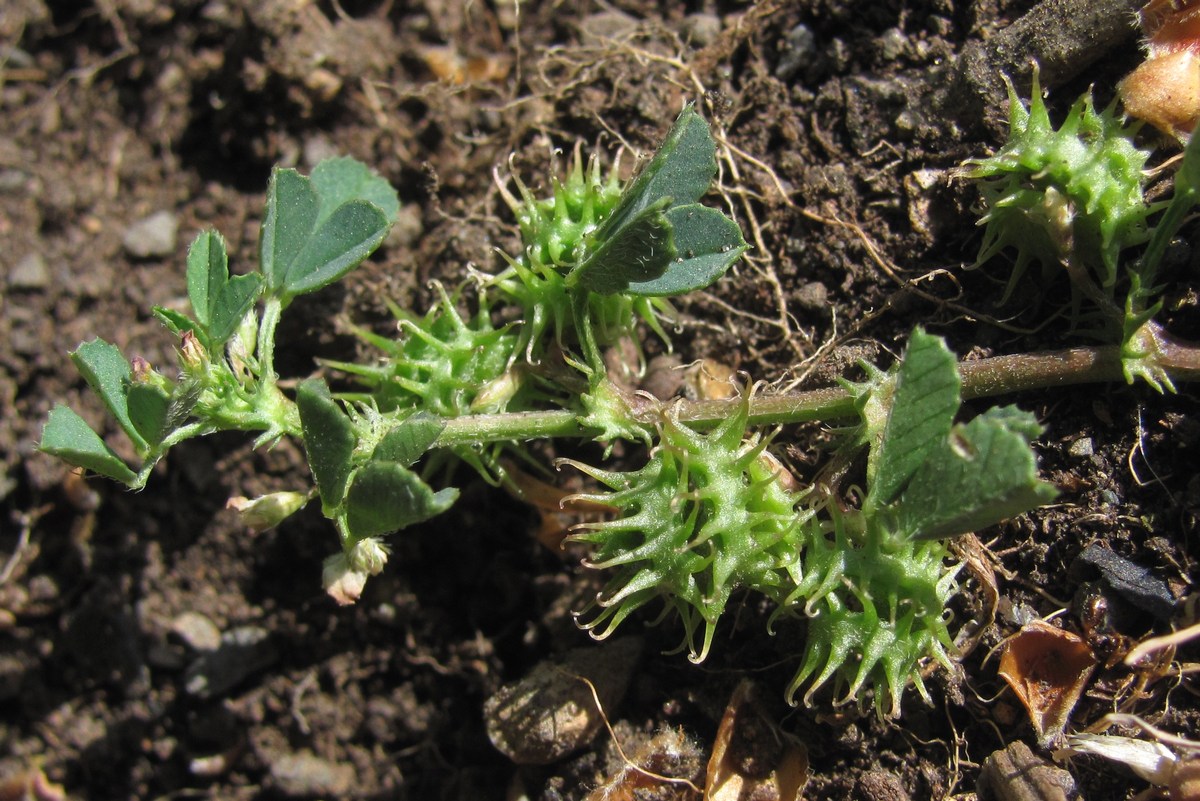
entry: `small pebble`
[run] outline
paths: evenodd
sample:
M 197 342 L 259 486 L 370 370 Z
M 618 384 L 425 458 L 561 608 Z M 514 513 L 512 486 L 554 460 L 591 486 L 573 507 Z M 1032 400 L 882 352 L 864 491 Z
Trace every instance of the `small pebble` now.
M 880 54 L 885 61 L 894 61 L 903 55 L 907 46 L 907 39 L 900 29 L 893 27 L 884 32 L 877 40 Z
M 1089 437 L 1082 437 L 1072 442 L 1068 449 L 1068 454 L 1073 457 L 1080 458 L 1087 457 L 1093 455 L 1094 451 L 1093 440 Z
M 781 80 L 787 81 L 793 77 L 812 62 L 815 56 L 815 49 L 816 39 L 811 29 L 807 25 L 797 24 L 788 34 L 786 38 L 780 45 L 780 58 L 775 70 L 775 76 Z
M 504 686 L 484 703 L 485 728 L 494 746 L 518 765 L 543 765 L 552 763 L 587 745 L 602 726 L 603 719 L 592 692 L 593 685 L 605 714 L 612 716 L 616 706 L 624 695 L 642 645 L 640 638 L 626 638 L 570 651 L 562 663 L 543 661 L 521 680 Z
M 825 313 L 829 311 L 828 289 L 822 282 L 809 282 L 799 287 L 794 296 L 795 300 L 799 306 L 807 311 Z
M 31 175 L 24 171 L 14 168 L 8 169 L 0 169 L 0 193 L 9 194 L 18 194 L 27 188 L 30 182 Z
M 138 259 L 162 258 L 173 254 L 175 249 L 179 222 L 176 214 L 166 210 L 161 210 L 130 225 L 125 232 L 122 244 L 128 254 Z
M 269 632 L 264 628 L 253 626 L 243 626 L 222 634 L 220 645 L 217 649 L 204 653 L 191 664 L 185 674 L 185 689 L 189 695 L 202 699 L 209 699 L 225 695 L 245 679 L 272 664 L 278 657 L 278 651 L 271 642 Z
M 356 777 L 353 765 L 337 763 L 323 759 L 308 751 L 283 756 L 273 761 L 270 767 L 271 785 L 287 798 L 302 798 L 319 796 L 333 798 L 347 798 L 354 785 Z
M 45 260 L 40 253 L 32 252 L 24 257 L 11 268 L 8 275 L 8 286 L 14 289 L 43 289 L 50 283 L 50 273 Z
M 661 400 L 667 400 L 676 396 L 681 389 L 684 381 L 684 375 L 679 357 L 674 354 L 660 354 L 652 358 L 647 367 L 646 375 L 642 382 L 642 389 Z
M 412 246 L 425 233 L 420 208 L 417 204 L 406 204 L 401 206 L 394 223 L 387 238 L 387 247 L 406 248 Z
M 195 611 L 188 611 L 180 614 L 171 622 L 171 631 L 176 635 L 188 646 L 198 652 L 216 651 L 221 645 L 221 631 L 209 618 Z
M 684 41 L 695 47 L 704 47 L 715 41 L 720 34 L 722 29 L 721 21 L 718 15 L 700 12 L 688 15 L 682 22 L 681 31 Z
M 1016 740 L 1006 748 L 995 752 L 984 761 L 977 787 L 978 797 L 983 801 L 1078 801 L 1080 796 L 1072 775 L 1066 770 L 1055 766 L 1047 760 L 1034 754 L 1025 743 Z
M 897 775 L 885 770 L 870 770 L 861 775 L 856 782 L 854 796 L 862 801 L 911 801 L 911 797 Z
M 591 14 L 584 18 L 579 25 L 580 32 L 585 44 L 592 46 L 599 44 L 604 44 L 605 40 L 614 39 L 618 40 L 631 36 L 637 31 L 639 23 L 635 17 L 618 10 L 606 10 Z
M 328 137 L 322 134 L 318 134 L 305 140 L 303 147 L 303 153 L 302 158 L 304 163 L 310 170 L 323 161 L 340 155 L 338 148 Z

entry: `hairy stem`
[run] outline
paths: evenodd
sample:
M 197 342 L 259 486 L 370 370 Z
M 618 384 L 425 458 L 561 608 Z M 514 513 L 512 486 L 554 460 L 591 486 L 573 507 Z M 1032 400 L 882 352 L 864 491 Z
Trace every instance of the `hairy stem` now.
M 258 358 L 260 366 L 262 379 L 267 382 L 273 383 L 277 378 L 274 368 L 274 355 L 275 333 L 282 314 L 283 306 L 282 302 L 278 297 L 271 295 L 265 302 L 258 335 Z
M 1119 346 L 1076 348 L 1042 353 L 1001 356 L 959 363 L 963 399 L 990 397 L 1034 389 L 1124 380 Z M 466 416 L 449 421 L 434 447 L 549 437 L 586 437 L 592 435 L 570 411 L 550 411 Z M 855 416 L 851 395 L 839 386 L 773 396 L 759 395 L 751 399 L 748 423 L 760 425 L 839 420 Z M 1160 365 L 1171 378 L 1183 381 L 1200 379 L 1200 347 L 1162 335 Z M 715 424 L 732 414 L 740 400 L 672 401 L 681 421 L 703 425 Z M 638 397 L 631 404 L 631 413 L 638 422 L 652 423 L 662 415 L 666 405 Z

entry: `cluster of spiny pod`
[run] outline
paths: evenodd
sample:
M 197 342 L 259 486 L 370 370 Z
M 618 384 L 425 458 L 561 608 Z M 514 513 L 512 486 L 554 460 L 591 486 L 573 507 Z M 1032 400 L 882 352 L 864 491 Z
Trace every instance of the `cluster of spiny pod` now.
M 1117 280 L 1120 250 L 1146 242 L 1149 236 L 1147 218 L 1159 208 L 1146 203 L 1142 192 L 1148 177 L 1144 168 L 1151 152 L 1138 147 L 1133 140 L 1137 125 L 1127 125 L 1112 105 L 1098 112 L 1087 94 L 1074 102 L 1061 126 L 1056 129 L 1050 119 L 1035 70 L 1029 106 L 1024 105 L 1006 78 L 1010 102 L 1008 142 L 992 156 L 970 162 L 964 175 L 977 180 L 986 209 L 978 224 L 986 226 L 977 266 L 1006 249 L 1016 250 L 1015 267 L 1001 302 L 1006 301 L 1030 262 L 1040 263 L 1044 271 L 1056 270 L 1067 258 L 1092 267 L 1096 283 L 1110 296 Z
M 830 498 L 817 498 L 815 490 L 788 489 L 794 483 L 768 451 L 769 437 L 747 433 L 748 396 L 735 414 L 707 433 L 697 432 L 669 412 L 659 427 L 659 438 L 644 467 L 633 472 L 615 472 L 570 462 L 609 490 L 576 497 L 618 509 L 613 519 L 579 525 L 572 539 L 594 545 L 591 567 L 614 570 L 613 576 L 584 614 L 584 626 L 602 639 L 639 608 L 658 601 L 683 622 L 685 647 L 695 663 L 707 657 L 720 619 L 736 590 L 746 589 L 764 594 L 778 605 L 773 617 L 800 617 L 808 620 L 803 657 L 786 693 L 791 701 L 806 684 L 805 704 L 827 683 L 835 687 L 836 704 L 861 699 L 865 688 L 874 688 L 874 702 L 880 714 L 898 715 L 902 694 L 911 682 L 928 699 L 918 668 L 929 657 L 950 669 L 953 647 L 943 610 L 957 586 L 944 543 L 894 536 L 880 520 Z
M 787 694 L 793 699 L 804 685 L 806 704 L 821 687 L 833 686 L 840 702 L 862 699 L 870 687 L 880 714 L 895 714 L 909 683 L 926 697 L 917 666 L 930 657 L 949 667 L 952 645 L 944 615 L 946 601 L 957 588 L 943 545 L 893 536 L 859 510 L 784 480 L 781 465 L 767 452 L 771 437 L 749 430 L 749 393 L 735 413 L 709 432 L 690 427 L 667 407 L 653 431 L 631 420 L 609 381 L 583 370 L 580 419 L 603 434 L 653 440 L 645 466 L 628 473 L 569 462 L 607 489 L 578 496 L 616 510 L 612 519 L 579 525 L 572 539 L 594 546 L 588 566 L 613 571 L 611 580 L 580 620 L 595 636 L 603 639 L 643 606 L 679 617 L 692 661 L 708 656 L 722 615 L 740 589 L 762 593 L 777 604 L 775 619 L 798 617 L 808 620 L 803 656 Z M 396 311 L 402 335 L 397 341 L 362 332 L 385 356 L 377 365 L 330 364 L 358 376 L 371 390 L 363 395 L 384 410 L 422 409 L 446 418 L 484 411 L 522 411 L 542 404 L 567 405 L 562 385 L 546 377 L 581 342 L 567 274 L 597 247 L 596 233 L 621 205 L 628 187 L 577 153 L 564 181 L 552 180 L 552 196 L 541 200 L 514 177 L 519 197 L 500 184 L 519 224 L 523 247 L 497 276 L 478 276 L 479 311 L 467 319 L 457 309 L 458 295 L 439 290 L 440 302 L 423 318 Z M 611 345 L 643 320 L 666 341 L 661 321 L 672 312 L 665 297 L 598 292 L 587 295 L 587 321 L 598 346 Z M 502 475 L 493 456 L 458 453 L 493 479 Z M 496 326 L 490 311 L 506 305 L 520 310 L 520 322 Z

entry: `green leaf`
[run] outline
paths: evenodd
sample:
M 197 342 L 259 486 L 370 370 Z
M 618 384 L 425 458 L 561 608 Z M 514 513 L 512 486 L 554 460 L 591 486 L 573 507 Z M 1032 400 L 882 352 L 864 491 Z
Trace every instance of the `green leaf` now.
M 927 334 L 919 328 L 914 331 L 896 374 L 890 410 L 880 433 L 868 432 L 868 441 L 873 442 L 868 468 L 869 493 L 867 502 L 876 508 L 888 505 L 898 497 L 912 476 L 933 450 L 944 445 L 960 403 L 960 381 L 954 356 L 940 338 Z
M 168 412 L 171 402 L 170 396 L 159 387 L 142 383 L 132 383 L 127 394 L 128 407 L 131 421 L 141 436 L 152 446 L 158 446 L 168 431 Z
M 296 259 L 314 230 L 319 208 L 319 200 L 310 180 L 292 169 L 274 168 L 268 185 L 266 212 L 260 232 L 260 267 L 271 293 L 282 297 L 287 295 L 286 278 L 291 265 Z
M 230 278 L 226 248 L 223 238 L 214 231 L 207 231 L 200 234 L 189 249 L 187 264 L 187 280 L 189 297 L 197 320 L 207 333 L 209 339 L 206 345 L 210 351 L 215 351 L 231 336 L 258 296 L 263 281 L 257 273 Z
M 397 192 L 388 182 L 362 163 L 350 157 L 340 157 L 321 161 L 312 171 L 311 180 L 320 199 L 321 209 L 318 219 L 318 225 L 328 218 L 332 211 L 343 204 L 355 200 L 363 200 L 377 207 L 391 224 L 397 217 L 400 207 Z
M 1034 417 L 1011 406 L 990 410 L 964 426 L 956 426 L 948 439 L 943 441 L 914 475 L 898 504 L 896 521 L 901 531 L 916 539 L 942 539 L 976 531 L 1051 501 L 1057 494 L 1054 487 L 1038 478 L 1036 460 L 1029 443 L 1041 430 Z
M 389 229 L 390 223 L 379 209 L 364 201 L 354 201 L 338 207 L 308 239 L 304 247 L 288 267 L 285 280 L 285 291 L 288 297 L 314 291 L 335 282 L 365 259 L 381 244 Z
M 672 206 L 665 215 L 673 230 L 676 257 L 661 275 L 650 280 L 631 279 L 626 291 L 635 295 L 658 297 L 677 295 L 707 287 L 719 278 L 738 260 L 748 247 L 737 223 L 717 210 L 694 203 L 680 206 Z
M 185 314 L 174 310 L 159 306 L 155 306 L 151 309 L 155 317 L 170 331 L 180 337 L 184 331 L 191 331 L 199 336 L 204 345 L 208 350 L 208 343 L 204 341 L 208 335 L 200 328 L 198 323 Z
M 678 254 L 673 241 L 673 228 L 661 209 L 671 201 L 665 198 L 654 206 L 645 210 L 636 218 L 607 238 L 599 240 L 600 244 L 583 263 L 573 270 L 566 279 L 568 286 L 580 285 L 593 292 L 608 295 L 626 291 L 633 281 L 646 282 L 661 277 Z
M 419 412 L 404 420 L 385 434 L 377 445 L 372 455 L 372 460 L 394 462 L 406 466 L 410 465 L 423 455 L 433 444 L 447 425 L 444 420 L 424 412 Z
M 596 235 L 596 241 L 603 241 L 637 218 L 642 212 L 668 198 L 673 205 L 685 205 L 695 203 L 706 193 L 717 171 L 716 148 L 707 123 L 689 103 L 682 111 L 654 156 L 625 191 L 617 206 Z
M 427 520 L 447 510 L 458 497 L 458 491 L 452 487 L 435 492 L 412 471 L 395 462 L 371 461 L 356 472 L 346 499 L 346 525 L 352 536 L 361 538 L 380 535 Z
M 132 487 L 138 486 L 137 476 L 83 419 L 69 407 L 58 405 L 51 412 L 43 430 L 39 448 L 44 452 Z
M 333 400 L 325 383 L 319 379 L 307 379 L 298 385 L 296 399 L 308 461 L 324 505 L 329 510 L 339 507 L 345 496 L 347 483 L 352 467 L 352 458 L 357 439 L 352 424 L 337 402 Z
M 128 405 L 128 393 L 132 370 L 130 364 L 116 346 L 101 339 L 96 339 L 82 344 L 71 355 L 71 359 L 92 388 L 96 392 L 140 453 L 145 453 L 148 444 L 131 420 Z
M 372 253 L 383 240 L 398 209 L 397 195 L 384 180 L 350 159 L 336 159 L 327 166 L 319 164 L 312 180 L 289 168 L 273 170 L 267 198 L 267 208 L 261 232 L 260 262 L 269 292 L 286 302 L 296 295 L 316 290 L 337 280 Z

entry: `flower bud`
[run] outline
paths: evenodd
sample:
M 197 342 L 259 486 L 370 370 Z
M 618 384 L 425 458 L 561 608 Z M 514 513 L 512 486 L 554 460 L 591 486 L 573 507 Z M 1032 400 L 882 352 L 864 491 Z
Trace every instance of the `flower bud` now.
M 349 553 L 349 565 L 355 570 L 370 575 L 378 575 L 383 569 L 388 559 L 389 549 L 378 538 L 368 537 L 356 542 Z
M 352 569 L 346 553 L 338 553 L 327 558 L 323 565 L 323 587 L 336 603 L 343 606 L 354 604 L 361 596 L 367 577 L 366 573 Z
M 174 388 L 170 379 L 154 370 L 148 361 L 140 356 L 132 356 L 131 361 L 132 372 L 131 382 L 135 384 L 144 384 L 156 387 L 169 396 Z
M 226 345 L 226 351 L 230 368 L 234 375 L 242 386 L 249 386 L 254 376 L 251 366 L 251 356 L 239 334 L 235 334 Z
M 230 498 L 226 507 L 238 511 L 241 522 L 246 526 L 256 532 L 265 531 L 277 525 L 285 519 L 304 507 L 309 497 L 307 493 L 289 491 L 272 493 L 252 499 L 248 499 L 241 496 Z
M 518 367 L 514 366 L 498 377 L 484 384 L 470 405 L 470 412 L 475 413 L 501 412 L 521 387 L 522 383 L 523 373 Z
M 247 353 L 253 353 L 257 345 L 257 338 L 259 325 L 259 321 L 257 313 L 254 308 L 251 308 L 242 319 L 234 335 L 242 344 Z
M 210 358 L 207 351 L 192 331 L 187 330 L 182 333 L 180 352 L 180 358 L 186 372 L 196 375 L 203 374 L 210 365 Z

